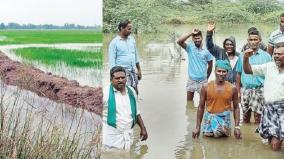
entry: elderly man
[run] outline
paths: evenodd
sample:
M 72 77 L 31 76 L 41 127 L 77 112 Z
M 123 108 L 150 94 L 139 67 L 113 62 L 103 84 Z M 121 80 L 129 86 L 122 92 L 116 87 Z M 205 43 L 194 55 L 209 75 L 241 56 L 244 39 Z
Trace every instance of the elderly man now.
M 238 71 L 237 78 L 236 86 L 237 88 L 239 93 L 239 97 L 241 97 L 241 105 L 243 112 L 243 122 L 245 123 L 249 123 L 250 121 L 251 116 L 251 112 L 254 112 L 254 120 L 257 125 L 260 121 L 261 114 L 263 105 L 264 105 L 263 90 L 263 85 L 265 77 L 261 75 L 254 75 L 246 74 L 243 69 L 243 58 L 244 54 L 248 51 L 250 52 L 253 51 L 253 55 L 251 56 L 249 61 L 251 65 L 256 65 L 266 63 L 271 61 L 272 59 L 269 53 L 268 53 L 264 51 L 259 48 L 259 45 L 261 41 L 260 34 L 258 30 L 251 30 L 253 31 L 249 32 L 248 39 L 249 46 L 250 48 L 246 50 L 243 54 L 240 55 L 237 66 L 237 73 Z M 240 89 L 241 87 L 242 85 L 242 90 Z
M 235 38 L 232 36 L 231 36 L 227 38 L 223 41 L 223 48 L 213 43 L 213 37 L 212 39 L 213 33 L 214 29 L 215 31 L 216 24 L 214 23 L 209 23 L 207 28 L 206 43 L 207 48 L 210 52 L 216 59 L 217 60 L 227 60 L 230 62 L 230 66 L 232 69 L 228 72 L 226 80 L 233 84 L 235 84 L 236 80 L 236 74 L 237 76 L 236 68 L 239 54 L 240 53 L 236 52 L 236 45 Z
M 114 67 L 115 66 L 121 66 L 125 68 L 126 69 L 127 77 L 127 84 L 131 86 L 135 89 L 137 95 L 138 93 L 138 82 L 142 77 L 141 69 L 140 67 L 138 53 L 135 40 L 133 36 L 129 35 L 131 34 L 132 26 L 131 22 L 129 20 L 125 20 L 125 21 L 120 22 L 118 26 L 119 34 L 110 42 L 108 52 L 109 64 L 110 68 Z M 137 70 L 137 75 L 136 73 L 135 66 Z
M 148 135 L 142 119 L 138 108 L 136 100 L 135 91 L 130 87 L 126 86 L 126 72 L 124 68 L 120 66 L 114 66 L 110 71 L 110 77 L 111 83 L 109 87 L 104 90 L 103 111 L 103 145 L 107 148 L 111 148 L 124 149 L 129 150 L 133 142 L 133 128 L 137 123 L 141 129 L 140 136 L 142 141 L 147 139 Z
M 213 137 L 225 137 L 230 136 L 231 132 L 231 124 L 230 115 L 231 103 L 233 103 L 233 108 L 235 125 L 234 132 L 235 138 L 240 139 L 241 137 L 241 133 L 239 124 L 240 114 L 238 103 L 238 96 L 236 87 L 231 84 L 225 80 L 228 72 L 232 68 L 227 60 L 216 60 L 215 73 L 216 78 L 215 80 L 203 85 L 201 90 L 200 101 L 197 114 L 196 129 L 192 133 L 192 138 L 199 138 L 200 132 L 201 124 L 204 112 L 205 106 L 206 105 L 205 119 L 203 128 L 203 132 L 204 136 Z
M 280 16 L 280 17 L 279 21 L 280 19 L 279 29 L 278 29 L 271 33 L 270 37 L 269 38 L 268 43 L 269 43 L 267 48 L 267 52 L 271 54 L 272 56 L 275 46 L 276 43 L 283 42 L 284 40 L 284 14 L 283 12 Z
M 259 127 L 259 132 L 262 137 L 269 140 L 272 150 L 280 150 L 282 143 L 284 139 L 284 42 L 280 43 L 276 44 L 276 48 L 273 54 L 274 62 L 271 62 L 260 65 L 252 65 L 249 63 L 249 59 L 253 54 L 252 50 L 246 52 L 244 56 L 244 62 L 243 64 L 244 70 L 247 74 L 260 75 L 265 75 L 264 88 L 264 94 L 265 104 L 263 108 L 261 120 Z
M 196 92 L 200 93 L 200 90 L 202 86 L 202 84 L 207 83 L 207 80 L 211 74 L 213 62 L 213 57 L 208 50 L 203 48 L 202 45 L 202 33 L 201 31 L 197 29 L 193 29 L 191 33 L 188 33 L 180 38 L 177 42 L 183 49 L 185 49 L 188 55 L 188 71 L 187 92 L 187 101 L 193 102 L 194 93 Z M 192 36 L 192 41 L 194 42 L 185 43 L 186 40 Z

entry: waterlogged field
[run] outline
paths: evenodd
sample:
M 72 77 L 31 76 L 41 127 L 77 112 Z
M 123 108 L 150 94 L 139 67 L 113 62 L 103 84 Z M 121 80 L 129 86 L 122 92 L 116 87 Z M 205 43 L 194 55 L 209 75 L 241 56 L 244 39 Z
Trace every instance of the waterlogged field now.
M 30 64 L 46 72 L 49 72 L 56 75 L 65 77 L 71 80 L 77 80 L 81 85 L 100 86 L 101 84 L 102 48 L 102 33 L 95 30 L 0 30 L 0 50 L 13 59 L 25 63 Z
M 7 86 L 0 81 L 0 158 L 100 158 L 100 128 L 101 120 L 100 116 L 81 109 L 54 102 L 47 98 L 39 97 L 34 93 L 12 86 Z M 6 54 L 9 58 L 38 68 L 48 73 L 64 77 L 70 80 L 74 80 L 78 81 L 80 85 L 86 85 L 96 87 L 101 86 L 102 64 L 102 33 L 91 30 L 1 30 L 0 33 L 0 51 Z
M 90 44 L 85 45 L 79 44 L 73 44 L 59 45 L 55 44 L 53 45 L 30 45 L 33 47 L 14 46 L 8 49 L 5 49 L 8 56 L 13 59 L 21 62 L 25 64 L 28 64 L 47 72 L 60 76 L 65 77 L 70 80 L 74 80 L 78 81 L 80 85 L 97 86 L 102 86 L 102 53 L 101 46 L 98 46 Z
M 98 31 L 94 30 L 0 30 L 0 45 L 15 44 L 45 44 L 66 43 L 101 43 L 102 41 L 102 33 Z
M 77 67 L 82 68 L 87 67 L 91 67 L 100 69 L 102 66 L 102 52 L 99 50 L 91 50 L 87 51 L 81 50 L 59 49 L 55 48 L 45 48 L 47 47 L 41 48 L 32 47 L 30 48 L 21 48 L 13 50 L 17 56 L 19 56 L 24 59 L 31 61 L 38 61 L 44 64 L 50 65 L 54 65 L 59 63 L 63 63 L 71 67 Z
M 100 133 L 99 129 L 101 121 L 100 117 L 92 113 L 79 109 L 72 108 L 63 104 L 56 103 L 46 98 L 42 98 L 31 92 L 23 90 L 13 86 L 8 86 L 0 82 L 0 127 L 1 131 L 0 136 L 0 158 L 99 158 L 100 154 Z
M 257 125 L 252 122 L 248 124 L 243 123 L 241 127 L 242 135 L 242 140 L 235 140 L 232 130 L 232 137 L 219 139 L 211 139 L 200 135 L 199 139 L 192 139 L 192 133 L 195 129 L 197 109 L 199 99 L 199 95 L 195 94 L 194 99 L 194 103 L 186 103 L 186 85 L 188 76 L 187 69 L 187 53 L 174 47 L 176 43 L 166 32 L 165 34 L 151 34 L 149 39 L 147 34 L 141 34 L 136 38 L 140 57 L 143 77 L 139 86 L 139 104 L 144 123 L 147 129 L 149 136 L 148 141 L 139 142 L 139 129 L 134 130 L 134 136 L 136 140 L 131 151 L 123 153 L 119 152 L 109 153 L 102 154 L 110 158 L 123 159 L 130 155 L 128 158 L 143 159 L 231 159 L 246 158 L 269 159 L 279 159 L 284 157 L 284 148 L 282 144 L 282 150 L 278 152 L 271 151 L 270 146 L 263 141 L 258 133 L 254 133 Z M 254 25 L 261 31 L 263 40 L 266 44 L 270 33 L 280 24 L 271 25 L 257 24 L 239 24 L 230 26 L 218 24 L 214 40 L 217 45 L 222 46 L 224 39 L 232 35 L 235 36 L 237 43 L 236 47 L 238 52 L 247 41 L 247 29 Z M 160 27 L 161 30 L 166 29 L 177 32 L 180 36 L 191 30 L 188 29 L 194 27 L 199 28 L 206 34 L 207 24 L 201 25 L 172 25 L 167 28 Z M 109 83 L 108 66 L 108 56 L 104 53 L 104 83 Z M 104 34 L 104 51 L 107 51 L 109 42 L 115 35 Z M 213 69 L 209 81 L 215 78 Z M 251 149 L 249 154 L 247 149 Z

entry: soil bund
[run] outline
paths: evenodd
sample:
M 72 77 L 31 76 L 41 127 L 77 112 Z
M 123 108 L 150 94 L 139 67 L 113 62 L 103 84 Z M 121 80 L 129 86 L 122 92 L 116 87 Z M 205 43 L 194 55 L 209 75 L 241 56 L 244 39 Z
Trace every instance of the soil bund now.
M 0 70 L 1 78 L 4 83 L 8 85 L 13 85 L 33 92 L 40 96 L 45 97 L 57 102 L 64 103 L 70 105 L 74 107 L 79 107 L 95 113 L 101 116 L 102 114 L 102 99 L 103 95 L 102 92 L 102 88 L 96 88 L 85 86 L 79 86 L 78 82 L 74 80 L 69 80 L 63 77 L 60 77 L 56 75 L 52 75 L 51 73 L 46 73 L 41 70 L 29 65 L 25 65 L 17 61 L 12 60 L 4 54 L 5 53 L 0 52 Z

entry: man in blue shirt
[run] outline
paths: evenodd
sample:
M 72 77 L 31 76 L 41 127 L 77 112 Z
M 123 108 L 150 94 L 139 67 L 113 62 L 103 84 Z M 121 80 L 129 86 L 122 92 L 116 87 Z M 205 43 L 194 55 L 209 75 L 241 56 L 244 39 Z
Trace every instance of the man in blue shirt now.
M 264 51 L 259 48 L 259 45 L 261 41 L 260 34 L 258 30 L 251 30 L 253 31 L 249 32 L 248 37 L 249 49 L 246 50 L 240 55 L 237 66 L 237 70 L 238 74 L 237 73 L 236 86 L 237 87 L 239 94 L 239 98 L 241 95 L 241 105 L 243 112 L 243 120 L 246 124 L 250 122 L 251 113 L 253 110 L 254 114 L 255 123 L 260 123 L 260 119 L 263 105 L 264 105 L 263 89 L 263 85 L 265 77 L 261 75 L 255 75 L 247 74 L 244 72 L 243 65 L 243 59 L 244 55 L 248 52 L 253 52 L 253 55 L 249 57 L 249 63 L 252 65 L 257 65 L 266 63 L 271 61 L 272 59 L 269 53 L 268 53 Z M 239 90 L 242 85 L 242 91 Z
M 135 90 L 138 95 L 138 90 L 137 86 L 138 82 L 142 77 L 139 61 L 138 53 L 135 40 L 133 36 L 129 35 L 131 34 L 132 26 L 130 20 L 127 20 L 120 22 L 118 26 L 119 34 L 110 42 L 108 52 L 109 64 L 110 68 L 114 67 L 115 66 L 121 66 L 125 68 L 127 72 L 127 84 L 131 86 L 135 89 Z M 137 74 L 135 68 L 135 66 L 137 70 Z
M 177 42 L 183 49 L 185 49 L 188 55 L 188 71 L 187 92 L 187 101 L 192 101 L 194 96 L 194 93 L 196 90 L 199 94 L 203 83 L 207 83 L 207 80 L 211 74 L 213 61 L 213 57 L 208 50 L 203 48 L 202 45 L 202 40 L 203 40 L 201 31 L 197 29 L 193 29 L 191 33 L 188 33 L 180 38 Z M 186 40 L 192 36 L 192 41 L 194 42 L 185 43 Z

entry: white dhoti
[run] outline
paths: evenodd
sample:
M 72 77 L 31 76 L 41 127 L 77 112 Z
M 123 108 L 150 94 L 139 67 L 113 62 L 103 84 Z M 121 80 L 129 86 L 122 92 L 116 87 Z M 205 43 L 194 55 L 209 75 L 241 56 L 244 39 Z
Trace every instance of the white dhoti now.
M 103 146 L 106 150 L 111 149 L 119 149 L 130 150 L 130 148 L 134 141 L 134 137 L 132 125 L 133 125 L 133 120 L 130 99 L 128 92 L 128 89 L 125 90 L 127 91 L 126 95 L 120 94 L 122 93 L 118 91 L 114 91 L 115 95 L 116 113 L 116 128 L 113 127 L 107 124 L 108 110 L 108 105 L 109 89 L 106 89 L 106 91 L 104 90 L 104 99 L 103 120 L 103 125 L 102 136 L 103 140 L 102 142 Z M 139 109 L 136 104 L 137 110 L 137 116 L 139 113 Z M 133 88 L 129 87 L 133 93 L 134 92 L 135 92 Z
M 108 125 L 109 124 L 104 123 L 103 126 L 103 133 L 102 131 L 103 137 L 103 143 L 102 141 L 103 146 L 107 149 L 112 148 L 122 149 L 129 150 L 131 146 L 133 143 L 134 137 L 133 133 L 133 129 L 129 128 L 129 129 L 122 130 Z

